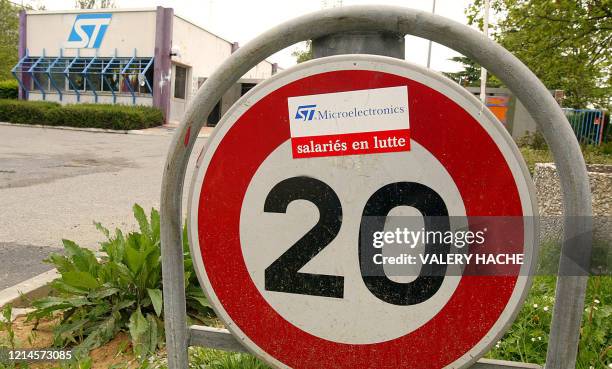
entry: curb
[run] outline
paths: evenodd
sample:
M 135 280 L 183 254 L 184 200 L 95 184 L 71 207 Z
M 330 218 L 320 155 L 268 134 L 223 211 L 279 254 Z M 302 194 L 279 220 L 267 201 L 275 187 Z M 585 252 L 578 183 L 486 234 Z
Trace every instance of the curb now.
M 11 126 L 35 128 L 51 129 L 62 130 L 77 131 L 97 133 L 124 134 L 142 135 L 161 136 L 170 136 L 174 134 L 174 129 L 171 130 L 164 126 L 160 126 L 139 130 L 116 130 L 97 128 L 87 128 L 63 126 L 54 126 L 35 124 L 26 124 L 18 123 L 0 122 L 0 126 Z M 203 133 L 199 133 L 197 138 L 208 138 L 211 134 Z
M 0 122 L 0 126 L 8 126 L 29 127 L 50 129 L 80 131 L 100 133 L 126 134 L 130 132 L 129 130 L 114 130 L 98 128 L 83 128 L 79 127 L 59 126 L 52 126 L 36 124 L 8 123 L 10 122 Z
M 49 291 L 48 283 L 60 276 L 56 269 L 53 269 L 36 276 L 0 291 L 0 308 L 8 304 L 11 304 L 17 308 L 27 307 L 29 300 L 39 298 L 47 295 Z

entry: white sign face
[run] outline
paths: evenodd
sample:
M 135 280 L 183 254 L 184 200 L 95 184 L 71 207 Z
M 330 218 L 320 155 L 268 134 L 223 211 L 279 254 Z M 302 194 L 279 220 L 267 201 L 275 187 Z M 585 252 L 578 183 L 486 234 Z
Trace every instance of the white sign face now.
M 289 118 L 293 153 L 294 158 L 348 155 L 389 152 L 406 151 L 410 150 L 408 96 L 407 86 L 402 86 L 302 96 L 290 97 L 288 101 Z
M 500 338 L 524 299 L 530 281 L 527 272 L 535 261 L 536 228 L 524 219 L 537 214 L 529 174 L 512 139 L 494 116 L 463 88 L 432 72 L 390 58 L 351 55 L 314 60 L 278 74 L 254 88 L 227 112 L 199 158 L 189 201 L 190 242 L 196 272 L 211 304 L 231 332 L 255 354 L 276 368 L 457 368 L 469 366 Z M 490 259 L 490 255 L 503 266 L 477 265 Z M 489 218 L 505 220 L 501 225 Z

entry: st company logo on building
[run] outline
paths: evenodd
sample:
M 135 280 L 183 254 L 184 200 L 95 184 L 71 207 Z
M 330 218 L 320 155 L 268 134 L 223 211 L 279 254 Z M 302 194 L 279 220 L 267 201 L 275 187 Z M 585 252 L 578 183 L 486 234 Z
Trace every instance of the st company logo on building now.
M 307 121 L 311 121 L 313 120 L 317 105 L 316 104 L 312 104 L 310 105 L 302 105 L 298 106 L 295 117 L 295 119 L 300 120 Z
M 81 14 L 77 15 L 65 46 L 67 48 L 99 48 L 101 44 L 112 17 L 112 13 L 97 13 L 95 14 Z

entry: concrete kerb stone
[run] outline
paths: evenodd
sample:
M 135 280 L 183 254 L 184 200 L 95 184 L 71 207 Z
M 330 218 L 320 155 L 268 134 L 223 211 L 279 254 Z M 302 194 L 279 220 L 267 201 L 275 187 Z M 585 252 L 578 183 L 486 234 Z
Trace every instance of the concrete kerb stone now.
M 142 135 L 163 136 L 171 136 L 174 132 L 174 127 L 167 128 L 163 126 L 155 127 L 139 130 L 116 130 L 96 128 L 87 128 L 63 126 L 53 126 L 34 124 L 26 124 L 16 123 L 0 122 L 0 126 L 11 126 L 35 128 L 52 129 L 60 130 L 79 131 L 97 133 L 124 134 Z M 203 131 L 198 134 L 198 138 L 206 138 L 210 136 L 210 132 L 205 132 Z
M 36 276 L 0 291 L 0 308 L 10 304 L 18 308 L 25 308 L 31 300 L 48 295 L 50 289 L 48 284 L 60 276 L 56 269 L 53 269 Z

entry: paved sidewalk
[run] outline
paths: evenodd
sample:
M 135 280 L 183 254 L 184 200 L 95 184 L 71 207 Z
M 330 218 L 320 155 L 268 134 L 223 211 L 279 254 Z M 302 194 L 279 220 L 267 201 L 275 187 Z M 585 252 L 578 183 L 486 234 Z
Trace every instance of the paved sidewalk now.
M 53 252 L 61 253 L 63 250 L 50 247 L 37 246 L 0 242 L 0 291 L 35 276 L 48 270 L 52 269 L 52 265 L 42 262 Z
M 99 133 L 80 131 L 0 125 L 0 243 L 11 246 L 11 254 L 23 244 L 24 258 L 30 258 L 25 250 L 30 245 L 45 248 L 61 247 L 61 238 L 71 239 L 84 246 L 95 248 L 103 238 L 91 223 L 96 220 L 111 228 L 134 229 L 136 225 L 131 213 L 133 203 L 139 203 L 146 209 L 159 206 L 161 179 L 171 133 L 160 135 Z M 193 155 L 187 174 L 187 190 L 189 186 L 196 155 Z M 195 150 L 200 151 L 205 139 L 198 139 Z

